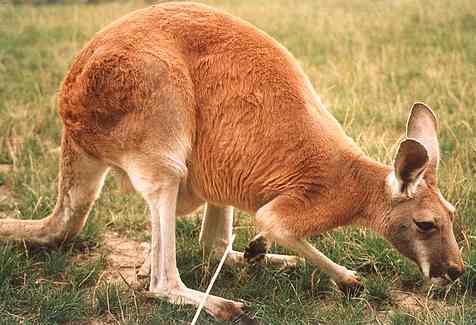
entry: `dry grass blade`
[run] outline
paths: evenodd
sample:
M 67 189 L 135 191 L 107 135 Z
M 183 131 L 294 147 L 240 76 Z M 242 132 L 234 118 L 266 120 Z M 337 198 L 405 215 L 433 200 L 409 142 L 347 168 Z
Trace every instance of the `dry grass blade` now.
M 226 258 L 231 251 L 232 249 L 232 245 L 234 241 L 236 235 L 232 235 L 231 239 L 225 251 L 215 272 L 209 284 L 202 300 L 199 306 L 191 323 L 191 325 L 195 325 L 197 321 L 201 311 L 203 308 L 214 284 L 225 262 Z

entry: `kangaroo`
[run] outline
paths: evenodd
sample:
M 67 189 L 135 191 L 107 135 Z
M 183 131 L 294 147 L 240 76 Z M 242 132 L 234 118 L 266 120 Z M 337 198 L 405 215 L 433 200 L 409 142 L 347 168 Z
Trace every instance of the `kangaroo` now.
M 41 220 L 0 219 L 0 240 L 24 240 L 35 245 L 50 245 L 70 239 L 81 231 L 93 203 L 101 191 L 106 174 L 110 168 L 120 169 L 126 174 L 135 190 L 144 197 L 150 210 L 151 230 L 150 271 L 149 295 L 175 303 L 198 305 L 205 294 L 186 287 L 180 278 L 176 263 L 175 217 L 189 214 L 203 204 L 207 204 L 200 240 L 208 249 L 223 252 L 230 241 L 234 207 L 254 215 L 260 233 L 246 253 L 232 251 L 228 257 L 231 263 L 251 260 L 262 252 L 266 238 L 285 246 L 321 269 L 342 287 L 358 285 L 360 280 L 356 273 L 331 261 L 304 238 L 341 226 L 354 224 L 374 230 L 386 238 L 405 256 L 416 262 L 424 276 L 439 284 L 455 279 L 463 273 L 463 262 L 453 231 L 454 207 L 444 199 L 437 186 L 438 160 L 437 119 L 431 109 L 423 103 L 415 103 L 411 109 L 404 139 L 400 144 L 392 166 L 380 163 L 367 156 L 345 133 L 342 127 L 326 109 L 294 57 L 274 39 L 245 21 L 205 5 L 183 2 L 168 2 L 135 11 L 105 27 L 80 51 L 66 75 L 59 93 L 59 112 L 64 124 L 62 139 L 57 203 L 51 215 Z M 241 303 L 210 295 L 205 304 L 206 311 L 218 319 L 228 320 L 243 314 Z M 297 263 L 298 257 L 264 254 L 275 263 Z

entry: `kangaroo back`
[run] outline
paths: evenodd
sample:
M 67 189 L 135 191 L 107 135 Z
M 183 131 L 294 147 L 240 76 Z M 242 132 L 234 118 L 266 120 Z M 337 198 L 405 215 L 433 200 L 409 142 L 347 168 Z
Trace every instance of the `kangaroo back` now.
M 77 58 L 64 82 L 60 98 L 61 115 L 67 128 L 88 152 L 127 169 L 123 162 L 128 152 L 141 151 L 144 144 L 155 147 L 157 159 L 188 177 L 188 185 L 198 196 L 211 201 L 234 205 L 246 210 L 256 211 L 259 207 L 283 191 L 301 187 L 310 182 L 310 178 L 322 177 L 329 173 L 333 159 L 345 152 L 359 152 L 336 121 L 323 106 L 303 72 L 291 54 L 272 38 L 240 19 L 202 5 L 187 3 L 166 3 L 134 12 L 105 28 L 86 47 Z

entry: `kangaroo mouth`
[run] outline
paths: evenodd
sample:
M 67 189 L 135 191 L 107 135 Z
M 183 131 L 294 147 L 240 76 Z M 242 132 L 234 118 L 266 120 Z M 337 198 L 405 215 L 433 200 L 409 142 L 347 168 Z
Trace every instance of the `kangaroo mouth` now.
M 442 276 L 438 277 L 431 277 L 430 280 L 433 285 L 440 287 L 445 287 L 452 281 L 446 276 L 442 277 Z
M 417 263 L 418 266 L 425 279 L 430 281 L 433 285 L 440 287 L 444 287 L 448 285 L 451 281 L 451 280 L 447 274 L 439 271 L 429 265 L 429 263 Z
M 438 270 L 434 270 L 434 268 L 422 267 L 420 265 L 420 270 L 421 270 L 426 280 L 428 280 L 434 285 L 438 287 L 446 287 L 449 283 L 453 282 L 452 281 L 449 276 L 445 273 Z

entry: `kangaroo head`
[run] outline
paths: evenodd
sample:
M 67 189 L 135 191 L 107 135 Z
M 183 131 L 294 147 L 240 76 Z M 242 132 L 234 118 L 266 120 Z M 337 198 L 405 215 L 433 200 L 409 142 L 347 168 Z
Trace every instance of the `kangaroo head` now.
M 412 108 L 407 122 L 406 139 L 401 142 L 394 162 L 394 169 L 387 179 L 391 193 L 391 206 L 386 218 L 386 229 L 384 233 L 385 237 L 404 255 L 417 263 L 422 273 L 434 283 L 440 285 L 446 285 L 449 279 L 454 280 L 463 273 L 464 267 L 460 251 L 453 232 L 453 225 L 455 209 L 442 195 L 437 186 L 437 173 L 439 157 L 439 149 L 437 137 L 437 120 L 435 115 L 429 107 L 422 103 L 415 103 Z

